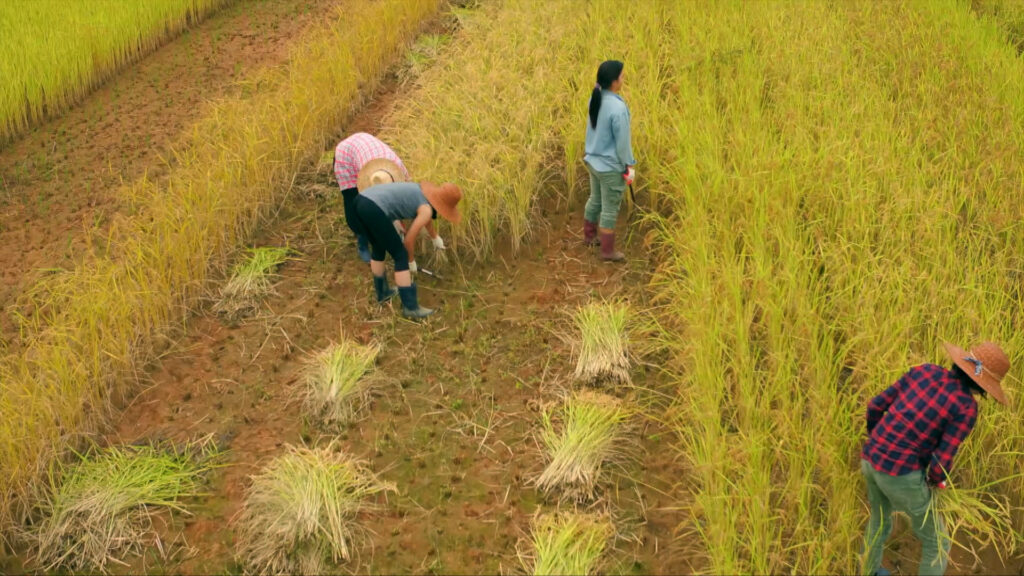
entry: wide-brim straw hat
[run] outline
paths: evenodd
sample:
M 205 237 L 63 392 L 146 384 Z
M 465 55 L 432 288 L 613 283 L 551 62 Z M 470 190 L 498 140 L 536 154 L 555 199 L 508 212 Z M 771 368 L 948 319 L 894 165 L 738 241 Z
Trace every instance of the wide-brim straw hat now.
M 365 164 L 359 172 L 357 178 L 357 189 L 360 193 L 375 185 L 392 182 L 401 182 L 405 180 L 404 172 L 395 161 L 387 159 L 379 158 L 371 160 Z
M 457 207 L 462 197 L 461 189 L 453 183 L 446 183 L 438 186 L 428 182 L 422 182 L 421 188 L 424 195 L 430 203 L 433 208 L 444 218 L 449 221 L 456 224 L 461 221 L 461 215 Z
M 1008 405 L 1008 400 L 1000 384 L 1011 366 L 1006 354 L 997 344 L 990 342 L 982 343 L 967 351 L 948 342 L 943 344 L 954 363 L 958 366 L 975 382 L 1001 404 Z

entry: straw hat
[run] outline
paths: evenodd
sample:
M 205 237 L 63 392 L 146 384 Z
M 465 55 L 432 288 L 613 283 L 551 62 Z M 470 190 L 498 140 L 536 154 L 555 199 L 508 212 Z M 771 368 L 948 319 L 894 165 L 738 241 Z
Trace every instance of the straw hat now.
M 380 158 L 371 160 L 364 165 L 358 174 L 357 181 L 357 189 L 360 193 L 373 186 L 379 184 L 404 181 L 404 173 L 397 163 L 387 159 Z
M 945 343 L 944 347 L 956 365 L 960 367 L 970 378 L 1002 404 L 1008 405 L 1008 400 L 1000 384 L 1010 367 L 1009 359 L 1002 349 L 996 344 L 991 342 L 985 342 L 974 347 L 968 352 L 950 343 Z
M 461 215 L 458 210 L 457 205 L 462 197 L 461 190 L 455 184 L 449 183 L 445 183 L 440 186 L 427 182 L 421 182 L 421 188 L 423 193 L 434 209 L 443 217 L 453 223 L 458 223 L 461 219 Z

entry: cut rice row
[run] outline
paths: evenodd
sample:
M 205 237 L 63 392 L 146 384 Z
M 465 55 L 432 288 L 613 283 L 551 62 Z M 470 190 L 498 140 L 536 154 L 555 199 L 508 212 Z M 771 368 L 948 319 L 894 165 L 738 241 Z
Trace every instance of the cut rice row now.
M 573 316 L 579 332 L 579 355 L 573 379 L 582 387 L 567 395 L 557 407 L 542 413 L 540 437 L 547 465 L 535 481 L 537 488 L 546 494 L 558 493 L 560 503 L 572 502 L 575 508 L 536 516 L 532 529 L 532 553 L 520 553 L 521 562 L 534 574 L 593 574 L 600 570 L 602 556 L 616 532 L 609 513 L 580 513 L 574 505 L 597 501 L 602 470 L 621 462 L 627 453 L 624 448 L 628 443 L 627 424 L 634 411 L 625 400 L 590 388 L 613 391 L 631 383 L 627 350 L 627 329 L 628 309 L 624 304 L 594 302 L 583 307 Z

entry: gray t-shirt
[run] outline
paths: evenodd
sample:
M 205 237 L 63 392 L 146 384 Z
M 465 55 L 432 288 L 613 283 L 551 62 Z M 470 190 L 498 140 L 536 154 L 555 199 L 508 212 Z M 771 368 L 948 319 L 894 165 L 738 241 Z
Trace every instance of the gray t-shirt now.
M 375 203 L 390 220 L 402 220 L 416 218 L 417 210 L 422 204 L 430 204 L 423 194 L 420 184 L 415 182 L 398 182 L 394 183 L 379 184 L 365 190 L 361 195 Z

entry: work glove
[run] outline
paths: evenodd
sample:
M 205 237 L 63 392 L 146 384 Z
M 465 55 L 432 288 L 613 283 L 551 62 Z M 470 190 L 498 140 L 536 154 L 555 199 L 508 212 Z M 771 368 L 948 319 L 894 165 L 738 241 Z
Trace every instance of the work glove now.
M 442 237 L 438 236 L 432 239 L 433 245 L 436 250 L 445 250 L 445 245 Z
M 623 177 L 627 184 L 628 185 L 632 185 L 635 179 L 635 170 L 633 166 L 629 166 L 623 174 Z
M 400 220 L 396 220 L 392 222 L 396 231 L 399 235 L 404 243 L 405 235 L 406 231 L 404 226 Z
M 418 271 L 418 267 L 416 262 L 414 261 L 410 261 L 409 264 L 409 271 L 415 273 L 419 272 Z
M 947 485 L 945 481 L 942 481 L 934 485 L 935 489 L 943 490 L 947 488 Z

